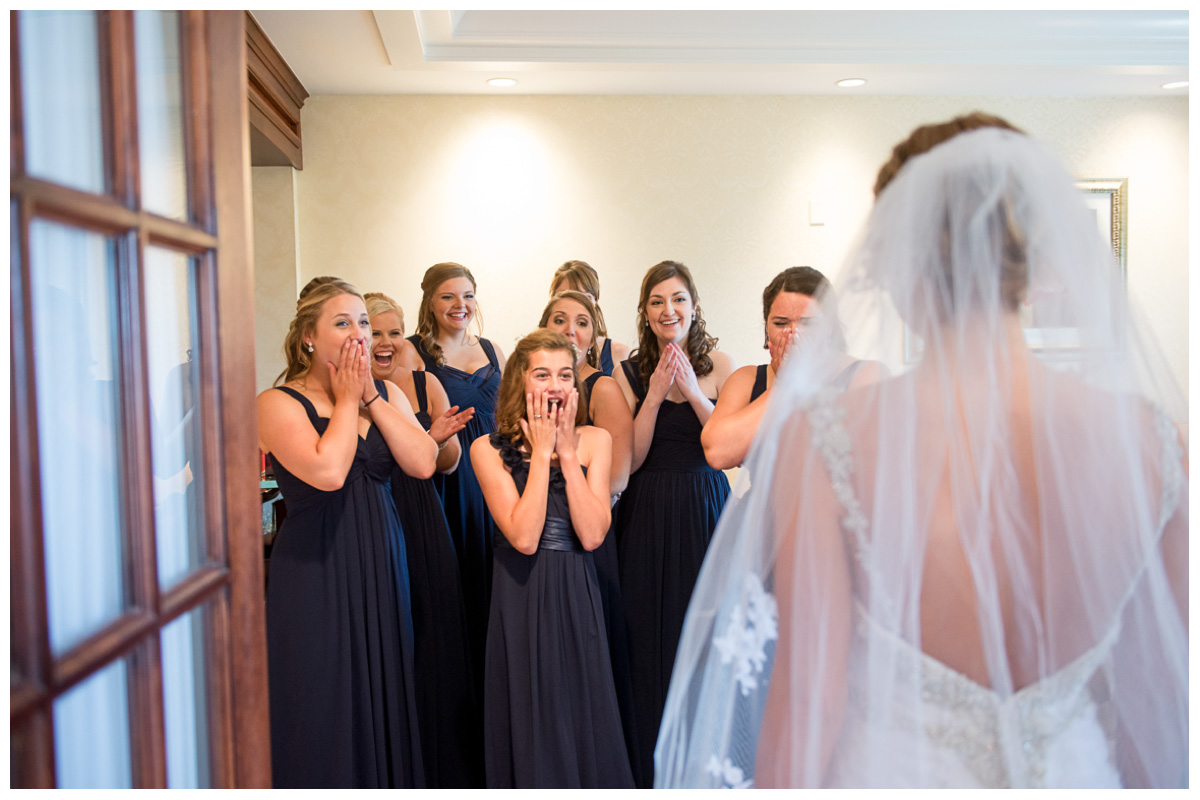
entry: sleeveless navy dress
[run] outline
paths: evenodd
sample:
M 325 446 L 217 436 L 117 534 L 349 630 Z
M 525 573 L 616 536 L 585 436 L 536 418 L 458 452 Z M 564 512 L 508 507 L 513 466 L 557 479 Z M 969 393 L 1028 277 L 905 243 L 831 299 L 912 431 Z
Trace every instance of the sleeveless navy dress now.
M 545 524 L 536 554 L 526 556 L 512 547 L 500 532 L 496 533 L 493 590 L 486 659 L 484 721 L 487 786 L 491 788 L 634 788 L 611 671 L 600 592 L 592 554 L 583 548 L 571 526 L 564 479 L 560 467 L 551 466 Z M 509 468 L 518 492 L 523 494 L 530 468 L 522 453 L 497 433 L 489 438 Z
M 599 358 L 599 370 L 605 375 L 611 377 L 615 366 L 612 355 L 611 339 L 606 337 Z
M 499 392 L 501 373 L 495 350 L 488 339 L 479 340 L 490 362 L 471 374 L 449 365 L 439 366 L 435 358 L 426 351 L 419 336 L 408 337 L 424 362 L 425 369 L 435 375 L 443 385 L 451 405 L 458 405 L 461 411 L 473 406 L 476 414 L 457 435 L 463 452 L 458 467 L 449 475 L 436 474 L 432 479 L 441 499 L 459 562 L 472 662 L 478 696 L 482 696 L 483 657 L 486 641 L 492 573 L 492 542 L 495 528 L 469 457 L 472 441 L 496 430 L 495 413 Z
M 405 542 L 388 483 L 394 460 L 380 431 L 372 424 L 365 438 L 359 436 L 356 454 L 342 489 L 326 492 L 304 483 L 271 455 L 280 489 L 289 511 L 273 545 L 266 603 L 270 714 L 273 780 L 275 788 L 425 787 L 414 685 L 414 643 Z M 323 434 L 329 423 L 302 394 L 288 387 L 279 388 L 302 404 L 316 432 Z
M 639 788 L 653 788 L 653 754 L 686 610 L 710 540 L 731 489 L 725 474 L 707 464 L 700 440 L 702 426 L 690 404 L 664 401 L 659 410 L 652 442 L 643 465 L 632 475 L 618 505 L 617 527 L 620 582 L 627 615 L 634 696 L 637 710 L 637 761 L 641 770 L 635 777 Z M 622 362 L 622 368 L 637 397 L 639 411 L 646 394 L 635 358 Z
M 481 728 L 481 708 L 472 669 L 458 561 L 443 508 L 432 480 L 413 478 L 394 463 L 391 475 L 392 493 L 405 538 L 411 581 L 412 613 L 416 646 L 415 659 L 418 716 L 427 788 L 482 788 L 484 784 Z M 426 373 L 414 370 L 413 378 L 418 407 L 414 415 L 427 432 L 432 422 L 426 390 Z
M 755 379 L 748 402 L 752 402 L 764 394 L 767 389 L 768 364 L 757 365 L 755 376 L 756 375 Z
M 614 681 L 626 743 L 629 750 L 631 767 L 636 775 L 639 770 L 635 757 L 635 715 L 626 613 L 620 587 L 616 525 L 618 507 L 612 509 L 612 525 L 603 543 L 592 552 L 600 590 Z M 596 382 L 604 375 L 598 371 L 584 380 L 584 395 L 581 401 L 587 410 L 586 425 L 594 425 L 590 410 L 590 398 Z

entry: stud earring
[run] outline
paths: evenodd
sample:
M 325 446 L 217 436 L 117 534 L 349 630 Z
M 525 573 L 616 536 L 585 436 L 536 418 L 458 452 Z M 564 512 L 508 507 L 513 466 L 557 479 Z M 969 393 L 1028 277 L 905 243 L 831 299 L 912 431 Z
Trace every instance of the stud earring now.
M 310 340 L 310 342 L 305 343 L 306 348 L 309 353 L 313 353 L 313 345 Z

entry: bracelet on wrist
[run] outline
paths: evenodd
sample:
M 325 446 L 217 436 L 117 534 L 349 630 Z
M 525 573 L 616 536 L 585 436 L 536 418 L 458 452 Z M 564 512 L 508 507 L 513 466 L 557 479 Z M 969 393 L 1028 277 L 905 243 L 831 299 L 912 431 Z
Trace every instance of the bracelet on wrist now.
M 437 448 L 438 452 L 442 451 L 448 444 L 450 440 L 448 437 L 447 439 L 438 444 Z
M 368 407 L 374 402 L 380 398 L 380 393 L 377 393 L 371 400 L 365 403 L 364 408 Z

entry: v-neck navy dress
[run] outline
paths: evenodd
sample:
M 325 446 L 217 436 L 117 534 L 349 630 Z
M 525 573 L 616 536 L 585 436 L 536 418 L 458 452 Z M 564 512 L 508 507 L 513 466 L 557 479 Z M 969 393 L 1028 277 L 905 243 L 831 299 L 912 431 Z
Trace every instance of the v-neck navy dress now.
M 406 548 L 389 483 L 394 460 L 381 432 L 372 424 L 365 438 L 359 437 L 354 460 L 341 489 L 322 492 L 293 475 L 271 454 L 277 480 L 289 512 L 273 545 L 266 603 L 272 769 L 275 788 L 425 787 L 415 690 L 414 645 Z M 289 387 L 278 387 L 302 404 L 314 428 L 322 435 L 329 423 L 305 396 Z
M 634 777 L 639 788 L 653 788 L 653 755 L 675 656 L 688 604 L 709 543 L 731 489 L 725 474 L 707 464 L 700 439 L 702 424 L 689 403 L 664 401 L 659 408 L 653 439 L 642 466 L 632 474 L 618 505 L 617 522 L 619 571 L 629 633 L 631 670 L 636 711 L 636 754 L 632 759 L 640 771 Z M 638 400 L 639 411 L 646 395 L 635 358 L 620 364 Z
M 416 645 L 415 662 L 419 725 L 428 788 L 484 788 L 481 724 L 482 712 L 472 669 L 458 560 L 441 502 L 431 479 L 419 479 L 406 474 L 395 464 L 391 476 L 392 493 L 405 536 L 411 581 L 412 612 Z M 418 407 L 414 415 L 426 431 L 432 423 L 426 388 L 426 372 L 412 372 Z
M 475 407 L 475 415 L 457 435 L 463 453 L 456 471 L 448 475 L 436 474 L 433 480 L 443 503 L 445 514 L 458 556 L 477 696 L 482 696 L 483 659 L 486 641 L 492 574 L 492 543 L 495 527 L 469 457 L 471 442 L 496 430 L 495 413 L 499 394 L 501 371 L 493 345 L 488 339 L 479 339 L 489 362 L 470 374 L 447 364 L 438 366 L 436 359 L 427 352 L 419 336 L 408 337 L 422 359 L 426 370 L 437 377 L 446 391 L 450 404 L 464 410 L 469 407 Z

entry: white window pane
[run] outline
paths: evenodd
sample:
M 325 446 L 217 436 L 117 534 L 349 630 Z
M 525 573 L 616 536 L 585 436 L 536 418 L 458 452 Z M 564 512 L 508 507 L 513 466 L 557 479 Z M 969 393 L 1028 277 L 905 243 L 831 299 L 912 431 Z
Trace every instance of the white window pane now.
M 131 788 L 130 747 L 126 665 L 124 661 L 117 661 L 99 671 L 55 701 L 53 712 L 54 726 L 56 779 L 59 788 Z
M 39 220 L 31 225 L 30 254 L 35 371 L 37 391 L 38 439 L 50 641 L 53 652 L 62 653 L 118 616 L 126 607 L 119 475 L 122 462 L 113 254 L 113 242 L 99 235 Z
M 165 216 L 186 220 L 188 215 L 185 149 L 182 121 L 182 92 L 179 11 L 134 11 L 137 86 L 138 128 L 142 205 L 146 210 Z
M 209 763 L 207 709 L 206 615 L 203 608 L 198 608 L 177 619 L 161 631 L 165 732 L 168 788 L 211 788 Z
M 97 16 L 95 11 L 21 11 L 19 19 L 23 114 L 25 131 L 24 142 L 28 174 L 93 193 L 105 192 L 101 102 L 98 51 Z
M 186 255 L 164 249 L 147 247 L 144 274 L 151 409 L 152 451 L 159 582 L 165 590 L 206 561 L 203 516 L 201 423 L 198 396 L 199 386 L 195 307 L 194 262 Z

